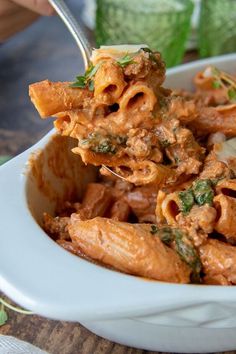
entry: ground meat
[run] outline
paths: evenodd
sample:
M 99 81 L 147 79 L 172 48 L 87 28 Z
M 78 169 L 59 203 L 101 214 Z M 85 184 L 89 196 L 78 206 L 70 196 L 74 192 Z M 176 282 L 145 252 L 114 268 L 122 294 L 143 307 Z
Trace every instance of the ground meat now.
M 164 148 L 176 142 L 176 137 L 175 132 L 180 125 L 179 121 L 175 119 L 171 119 L 173 120 L 166 120 L 157 125 L 155 129 L 155 133 L 158 138 L 160 143 Z
M 131 129 L 129 132 L 128 139 L 126 143 L 127 146 L 126 151 L 130 156 L 134 156 L 138 158 L 143 159 L 150 157 L 151 154 L 152 156 L 152 161 L 155 157 L 155 162 L 158 162 L 157 163 L 162 161 L 162 153 L 159 148 L 158 138 L 153 133 L 149 132 L 145 129 Z
M 198 247 L 207 239 L 209 233 L 213 232 L 214 227 L 217 214 L 216 209 L 207 204 L 200 206 L 194 205 L 188 215 L 183 215 L 181 212 L 176 218 L 179 225 L 187 230 L 193 240 L 195 246 Z
M 198 114 L 194 100 L 186 100 L 186 98 L 179 96 L 174 96 L 170 101 L 168 114 L 172 117 L 179 120 L 183 123 L 186 123 L 191 121 L 197 118 Z
M 204 166 L 202 171 L 199 177 L 201 179 L 210 179 L 225 178 L 229 179 L 232 178 L 232 173 L 228 166 L 224 163 L 216 159 L 216 155 L 212 151 L 205 160 Z
M 134 62 L 128 65 L 124 68 L 124 74 L 126 79 L 131 80 L 136 80 L 145 79 L 149 82 L 150 86 L 157 87 L 161 85 L 164 81 L 165 77 L 165 65 L 161 58 L 161 56 L 159 52 L 151 53 L 143 51 L 140 51 L 140 54 L 136 55 Z
M 43 215 L 43 227 L 46 232 L 54 239 L 66 240 L 70 240 L 70 237 L 68 231 L 68 224 L 71 218 L 67 217 L 60 217 L 58 216 L 54 218 L 45 212 Z
M 142 79 L 146 77 L 151 69 L 152 65 L 152 63 L 149 59 L 149 54 L 144 52 L 140 52 L 140 54 L 135 56 L 135 62 L 128 65 L 124 68 L 124 74 L 126 78 L 131 79 Z
M 182 174 L 190 175 L 191 174 L 197 174 L 202 164 L 203 156 L 204 158 L 205 149 L 203 148 L 196 142 L 192 133 L 189 129 L 183 128 L 177 128 L 175 131 L 176 142 L 173 144 L 166 148 L 166 154 L 173 164 L 177 166 L 176 175 L 179 176 Z

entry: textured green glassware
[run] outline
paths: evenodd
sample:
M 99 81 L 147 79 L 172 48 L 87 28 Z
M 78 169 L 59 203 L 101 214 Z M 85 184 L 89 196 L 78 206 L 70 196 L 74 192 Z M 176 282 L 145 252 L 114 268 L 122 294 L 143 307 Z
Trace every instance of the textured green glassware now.
M 191 0 L 97 0 L 96 25 L 96 29 L 95 33 L 97 46 L 103 45 L 122 44 L 147 44 L 151 49 L 160 51 L 168 67 L 179 64 L 182 60 L 184 54 L 186 41 L 189 33 L 191 16 L 193 9 L 193 4 Z
M 198 43 L 200 55 L 202 57 L 207 57 L 236 51 L 236 0 L 202 0 L 200 13 L 199 32 Z

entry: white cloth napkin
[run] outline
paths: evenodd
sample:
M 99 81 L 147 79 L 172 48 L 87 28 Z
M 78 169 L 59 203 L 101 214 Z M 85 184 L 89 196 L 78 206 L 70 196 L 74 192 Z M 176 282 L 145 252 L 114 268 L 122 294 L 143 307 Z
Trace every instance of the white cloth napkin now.
M 11 336 L 0 335 L 0 354 L 50 354 L 28 343 Z

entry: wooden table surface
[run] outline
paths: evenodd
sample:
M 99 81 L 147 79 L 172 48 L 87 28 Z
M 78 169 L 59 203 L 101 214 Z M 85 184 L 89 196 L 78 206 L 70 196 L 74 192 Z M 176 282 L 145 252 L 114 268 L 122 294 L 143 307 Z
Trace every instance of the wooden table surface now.
M 76 46 L 59 19 L 55 17 L 41 19 L 32 26 L 5 43 L 0 48 L 0 155 L 8 155 L 15 156 L 40 139 L 52 126 L 50 120 L 44 121 L 40 120 L 28 98 L 27 89 L 29 83 L 48 78 L 52 80 L 72 80 L 76 74 L 82 72 L 83 66 Z M 35 345 L 51 354 L 128 354 L 154 353 L 152 352 L 130 348 L 110 342 L 93 334 L 78 323 L 73 323 L 49 320 L 36 315 L 29 316 L 18 314 L 8 310 L 9 319 L 5 325 L 0 328 L 0 334 L 11 335 Z M 81 11 L 81 1 L 70 0 L 75 7 L 77 16 Z M 196 58 L 196 53 L 189 53 L 184 60 L 188 61 Z

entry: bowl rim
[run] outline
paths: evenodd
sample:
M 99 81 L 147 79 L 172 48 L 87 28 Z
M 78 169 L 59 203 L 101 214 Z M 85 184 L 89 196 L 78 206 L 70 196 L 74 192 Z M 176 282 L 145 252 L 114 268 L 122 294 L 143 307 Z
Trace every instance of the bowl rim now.
M 56 131 L 52 130 L 37 143 L 27 150 L 0 167 L 0 222 L 1 236 L 0 259 L 0 289 L 14 301 L 24 307 L 38 314 L 55 319 L 75 321 L 79 319 L 84 321 L 91 320 L 99 320 L 138 316 L 144 316 L 173 309 L 210 303 L 235 303 L 236 293 L 236 287 L 174 284 L 148 280 L 142 278 L 113 271 L 88 262 L 67 252 L 50 239 L 33 218 L 28 208 L 26 198 L 27 162 L 31 153 L 43 148 Z M 167 76 L 183 73 L 188 70 L 197 69 L 204 65 L 236 61 L 236 54 L 230 54 L 181 65 L 168 70 Z

